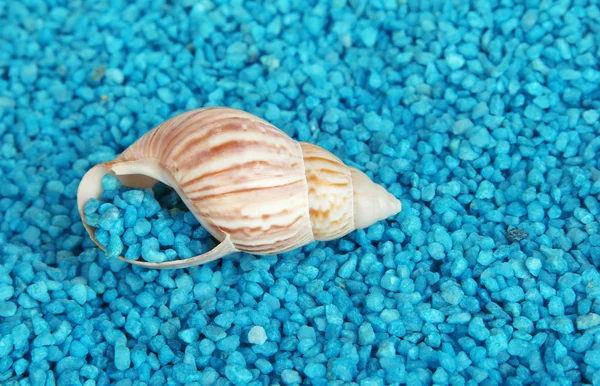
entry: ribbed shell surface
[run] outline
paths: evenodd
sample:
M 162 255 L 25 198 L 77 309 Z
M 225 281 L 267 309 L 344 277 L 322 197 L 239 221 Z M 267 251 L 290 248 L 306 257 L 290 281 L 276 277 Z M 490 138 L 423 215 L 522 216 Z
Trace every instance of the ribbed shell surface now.
M 321 147 L 308 143 L 301 143 L 304 156 L 308 193 L 312 229 L 315 239 L 322 241 L 332 240 L 344 236 L 354 230 L 353 202 L 353 190 L 351 172 L 345 164 L 331 153 Z
M 158 163 L 168 171 L 184 199 L 193 205 L 191 209 L 212 234 L 217 229 L 231 236 L 231 240 L 238 250 L 259 255 L 279 253 L 292 250 L 314 241 L 309 213 L 303 153 L 300 144 L 272 125 L 254 116 L 239 110 L 224 108 L 206 108 L 187 112 L 170 119 L 146 134 L 121 155 L 115 162 L 148 159 Z

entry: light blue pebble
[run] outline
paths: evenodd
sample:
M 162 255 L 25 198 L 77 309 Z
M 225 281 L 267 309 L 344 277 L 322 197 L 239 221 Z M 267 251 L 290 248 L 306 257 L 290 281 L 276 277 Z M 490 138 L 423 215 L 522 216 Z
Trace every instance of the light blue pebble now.
M 227 337 L 218 341 L 216 345 L 218 349 L 224 352 L 232 352 L 236 350 L 238 348 L 240 344 L 240 340 L 239 336 L 235 335 L 230 335 L 232 336 L 227 336 Z
M 238 386 L 247 385 L 252 379 L 252 373 L 247 369 L 241 366 L 236 365 L 232 366 L 228 365 L 229 366 L 225 366 L 225 374 L 228 380 L 232 382 L 234 385 Z
M 87 214 L 91 214 L 97 211 L 101 203 L 102 202 L 98 200 L 93 198 L 89 200 L 88 200 L 84 206 L 84 213 Z
M 142 243 L 141 254 L 143 259 L 147 261 L 152 262 L 158 263 L 166 261 L 166 257 L 165 253 L 159 251 L 159 243 L 157 239 L 153 237 L 142 240 L 144 241 Z
M 145 236 L 150 232 L 151 228 L 151 223 L 147 220 L 144 218 L 138 218 L 136 221 L 133 229 L 136 236 L 140 237 L 144 237 Z
M 78 284 L 73 285 L 67 292 L 75 301 L 81 305 L 85 304 L 87 300 L 87 290 L 85 285 L 80 283 L 76 283 Z
M 572 333 L 575 329 L 572 320 L 565 316 L 558 316 L 553 319 L 550 323 L 550 328 L 553 330 L 558 332 L 562 334 L 568 334 Z
M 158 240 L 161 245 L 166 246 L 170 246 L 174 244 L 175 238 L 173 231 L 169 228 L 167 227 L 162 230 L 158 235 Z
M 366 301 L 366 305 L 365 303 L 367 309 L 375 312 L 379 312 L 383 310 L 384 306 L 384 302 L 385 298 L 382 294 L 378 293 L 372 293 L 368 295 L 367 294 Z
M 9 301 L 1 301 L 0 304 L 0 316 L 5 317 L 11 317 L 15 314 L 17 310 L 17 306 L 13 302 Z
M 105 231 L 110 231 L 114 225 L 118 220 L 120 216 L 119 209 L 115 207 L 111 207 L 111 208 L 104 212 L 100 217 L 98 223 L 102 229 L 107 230 Z
M 597 369 L 600 369 L 600 350 L 595 349 L 597 350 L 590 350 L 585 353 L 584 358 L 584 362 L 589 365 L 592 366 Z
M 494 357 L 506 350 L 508 346 L 508 341 L 506 335 L 503 330 L 499 329 L 492 329 L 489 336 L 486 340 L 486 346 L 488 353 L 489 357 Z
M 444 248 L 441 243 L 436 242 L 434 242 L 430 244 L 429 243 L 428 250 L 431 257 L 437 260 L 441 260 L 445 257 Z
M 377 40 L 378 33 L 377 29 L 370 27 L 366 28 L 360 32 L 360 37 L 365 46 L 369 47 L 373 47 L 375 44 Z
M 323 364 L 319 363 L 308 363 L 304 368 L 304 372 L 307 377 L 312 379 L 315 378 L 320 378 L 325 376 L 326 374 L 326 368 Z
M 269 374 L 273 371 L 273 367 L 271 363 L 267 360 L 264 358 L 258 358 L 254 364 L 256 368 L 264 374 Z M 310 362 L 305 368 L 305 375 L 306 373 L 308 377 L 309 376 L 306 372 L 306 368 L 308 368 L 311 364 Z
M 476 198 L 481 199 L 490 199 L 494 197 L 495 188 L 493 184 L 487 180 L 483 180 L 480 184 L 478 189 L 476 193 Z
M 48 287 L 44 281 L 37 281 L 27 287 L 27 293 L 34 299 L 44 303 L 50 302 L 50 296 L 48 292 Z
M 261 326 L 255 326 L 250 329 L 250 330 L 248 334 L 248 339 L 249 343 L 254 344 L 262 345 L 263 344 L 267 341 L 267 336 L 265 331 L 263 327 Z
M 124 257 L 127 259 L 132 260 L 138 260 L 141 255 L 142 246 L 140 243 L 136 243 L 130 246 L 129 245 L 127 252 L 126 252 Z
M 175 101 L 175 96 L 173 93 L 170 89 L 165 87 L 162 87 L 157 90 L 157 94 L 161 101 L 167 104 L 173 104 Z
M 141 206 L 144 196 L 144 195 L 143 191 L 137 190 L 130 190 L 126 191 L 122 194 L 123 200 L 129 204 L 134 206 L 137 207 Z
M 528 217 L 530 221 L 538 221 L 538 222 L 543 220 L 545 215 L 543 206 L 537 201 L 534 201 L 527 206 Z
M 287 385 L 296 385 L 300 384 L 302 379 L 297 371 L 290 369 L 286 369 L 282 371 L 281 376 L 283 382 Z
M 358 340 L 360 345 L 371 345 L 375 343 L 375 333 L 370 323 L 364 323 L 359 327 L 358 334 Z
M 593 110 L 586 110 L 582 115 L 582 116 L 584 120 L 588 125 L 592 125 L 596 123 L 600 117 L 600 113 L 597 112 L 599 111 Z
M 444 321 L 445 317 L 443 313 L 436 309 L 428 308 L 419 311 L 420 316 L 425 322 L 430 323 L 441 323 Z
M 438 351 L 438 358 L 439 362 L 443 369 L 444 369 L 450 373 L 454 373 L 456 370 L 457 365 L 454 357 L 451 355 L 443 351 Z
M 464 66 L 465 62 L 465 60 L 463 56 L 457 53 L 450 53 L 446 55 L 445 59 L 447 64 L 449 68 L 453 70 L 457 70 Z
M 122 255 L 121 254 L 124 248 L 123 243 L 119 235 L 111 232 L 107 249 L 106 250 L 106 254 L 108 258 L 115 259 Z
M 124 371 L 130 367 L 130 351 L 128 347 L 123 345 L 116 345 L 114 353 L 115 363 L 115 367 L 119 370 Z
M 127 206 L 127 207 L 123 216 L 124 222 L 123 224 L 125 228 L 130 228 L 134 227 L 138 215 L 137 210 L 134 206 Z
M 481 317 L 474 317 L 469 324 L 468 328 L 468 332 L 470 336 L 478 340 L 483 341 L 487 339 L 490 335 L 490 331 L 486 327 Z
M 129 246 L 133 245 L 134 244 L 138 241 L 138 239 L 133 230 L 134 229 L 128 228 L 124 233 L 122 237 L 123 244 Z
M 442 294 L 442 298 L 448 303 L 453 305 L 457 305 L 461 302 L 464 297 L 464 293 L 458 286 L 454 285 L 452 286 L 447 287 L 449 288 L 443 290 Z
M 588 313 L 590 314 L 578 316 L 576 320 L 576 325 L 578 329 L 583 330 L 592 328 L 600 325 L 600 315 L 599 315 L 595 313 Z
M 124 76 L 120 69 L 114 68 L 110 68 L 105 71 L 105 75 L 107 79 L 117 84 L 122 84 L 124 80 Z
M 121 184 L 118 178 L 110 174 L 105 174 L 102 179 L 102 183 L 104 190 L 116 190 L 120 188 Z

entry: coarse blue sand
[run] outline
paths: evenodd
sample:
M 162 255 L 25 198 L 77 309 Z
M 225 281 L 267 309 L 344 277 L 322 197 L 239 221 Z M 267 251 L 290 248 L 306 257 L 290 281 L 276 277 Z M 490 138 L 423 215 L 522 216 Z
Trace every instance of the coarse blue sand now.
M 241 385 L 546 385 L 600 385 L 600 10 L 597 0 L 448 1 L 440 0 L 223 1 L 197 0 L 68 1 L 0 1 L 0 385 Z M 238 253 L 200 267 L 163 271 L 142 269 L 113 258 L 119 248 L 155 260 L 187 257 L 175 248 L 179 231 L 187 225 L 178 245 L 195 253 L 211 246 L 210 238 L 194 237 L 195 223 L 185 223 L 185 208 L 173 209 L 174 202 L 160 202 L 168 193 L 121 191 L 113 179 L 105 181 L 111 205 L 89 204 L 89 219 L 108 229 L 109 257 L 87 235 L 76 208 L 76 192 L 82 176 L 96 163 L 109 161 L 153 127 L 177 114 L 195 108 L 216 105 L 240 108 L 272 122 L 295 139 L 318 144 L 363 171 L 403 201 L 402 213 L 340 239 L 268 258 Z M 175 221 L 166 227 L 163 217 L 175 211 Z M 183 227 L 173 231 L 183 212 Z
M 117 177 L 107 174 L 102 179 L 103 191 L 99 199 L 92 198 L 86 202 L 83 208 L 84 222 L 93 228 L 94 237 L 106 250 L 107 257 L 111 258 L 124 257 L 129 260 L 141 260 L 156 263 L 189 258 L 203 253 L 213 248 L 217 242 L 202 228 L 195 217 L 185 206 L 174 190 L 161 183 L 156 184 L 152 189 L 135 189 L 122 186 Z

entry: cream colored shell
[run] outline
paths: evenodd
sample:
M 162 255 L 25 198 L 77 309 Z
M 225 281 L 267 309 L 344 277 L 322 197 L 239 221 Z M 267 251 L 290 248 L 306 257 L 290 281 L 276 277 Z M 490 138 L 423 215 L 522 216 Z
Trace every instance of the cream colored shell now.
M 282 131 L 258 117 L 236 109 L 215 107 L 189 111 L 168 120 L 147 133 L 112 161 L 95 166 L 83 178 L 78 191 L 78 205 L 83 219 L 83 206 L 90 197 L 98 198 L 101 192 L 101 177 L 108 172 L 115 174 L 126 186 L 145 187 L 159 181 L 173 187 L 204 228 L 222 243 L 208 253 L 189 259 L 163 263 L 151 263 L 121 259 L 135 264 L 157 268 L 174 268 L 202 264 L 238 251 L 261 255 L 282 253 L 296 249 L 316 240 L 333 240 L 354 231 L 357 223 L 374 222 L 395 214 L 401 210 L 400 202 L 357 170 L 346 166 L 342 161 L 321 147 L 295 141 Z M 372 219 L 376 211 L 371 211 L 363 221 L 357 221 L 355 208 L 359 202 L 353 198 L 361 193 L 368 199 L 362 205 L 379 198 L 386 208 Z M 354 186 L 353 181 L 358 171 L 374 186 Z M 89 234 L 95 241 L 93 229 L 84 223 Z

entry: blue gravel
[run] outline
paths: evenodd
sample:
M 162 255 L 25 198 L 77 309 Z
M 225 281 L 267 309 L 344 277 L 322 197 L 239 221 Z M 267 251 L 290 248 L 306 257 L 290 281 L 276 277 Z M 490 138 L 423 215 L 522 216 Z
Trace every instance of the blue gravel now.
M 145 190 L 128 188 L 121 185 L 117 178 L 107 174 L 102 179 L 103 192 L 100 199 L 91 199 L 84 204 L 85 222 L 93 228 L 96 239 L 106 250 L 106 255 L 110 258 L 124 257 L 129 260 L 140 260 L 157 263 L 179 259 L 186 259 L 205 252 L 217 243 L 199 224 L 195 217 L 190 213 L 174 190 L 161 183 Z
M 600 134 L 599 5 L 596 0 L 458 2 L 405 0 L 257 1 L 48 1 L 0 2 L 0 313 L 0 385 L 361 385 L 600 385 Z M 363 171 L 403 201 L 402 213 L 335 241 L 314 244 L 279 256 L 236 254 L 200 267 L 161 271 L 141 269 L 114 257 L 160 261 L 191 257 L 214 244 L 172 192 L 160 185 L 151 190 L 122 189 L 115 179 L 106 178 L 104 197 L 86 204 L 86 222 L 96 228 L 96 238 L 109 248 L 105 254 L 88 238 L 75 205 L 80 178 L 95 164 L 111 160 L 151 128 L 184 110 L 217 105 L 236 107 L 265 118 L 296 139 L 320 145 Z

